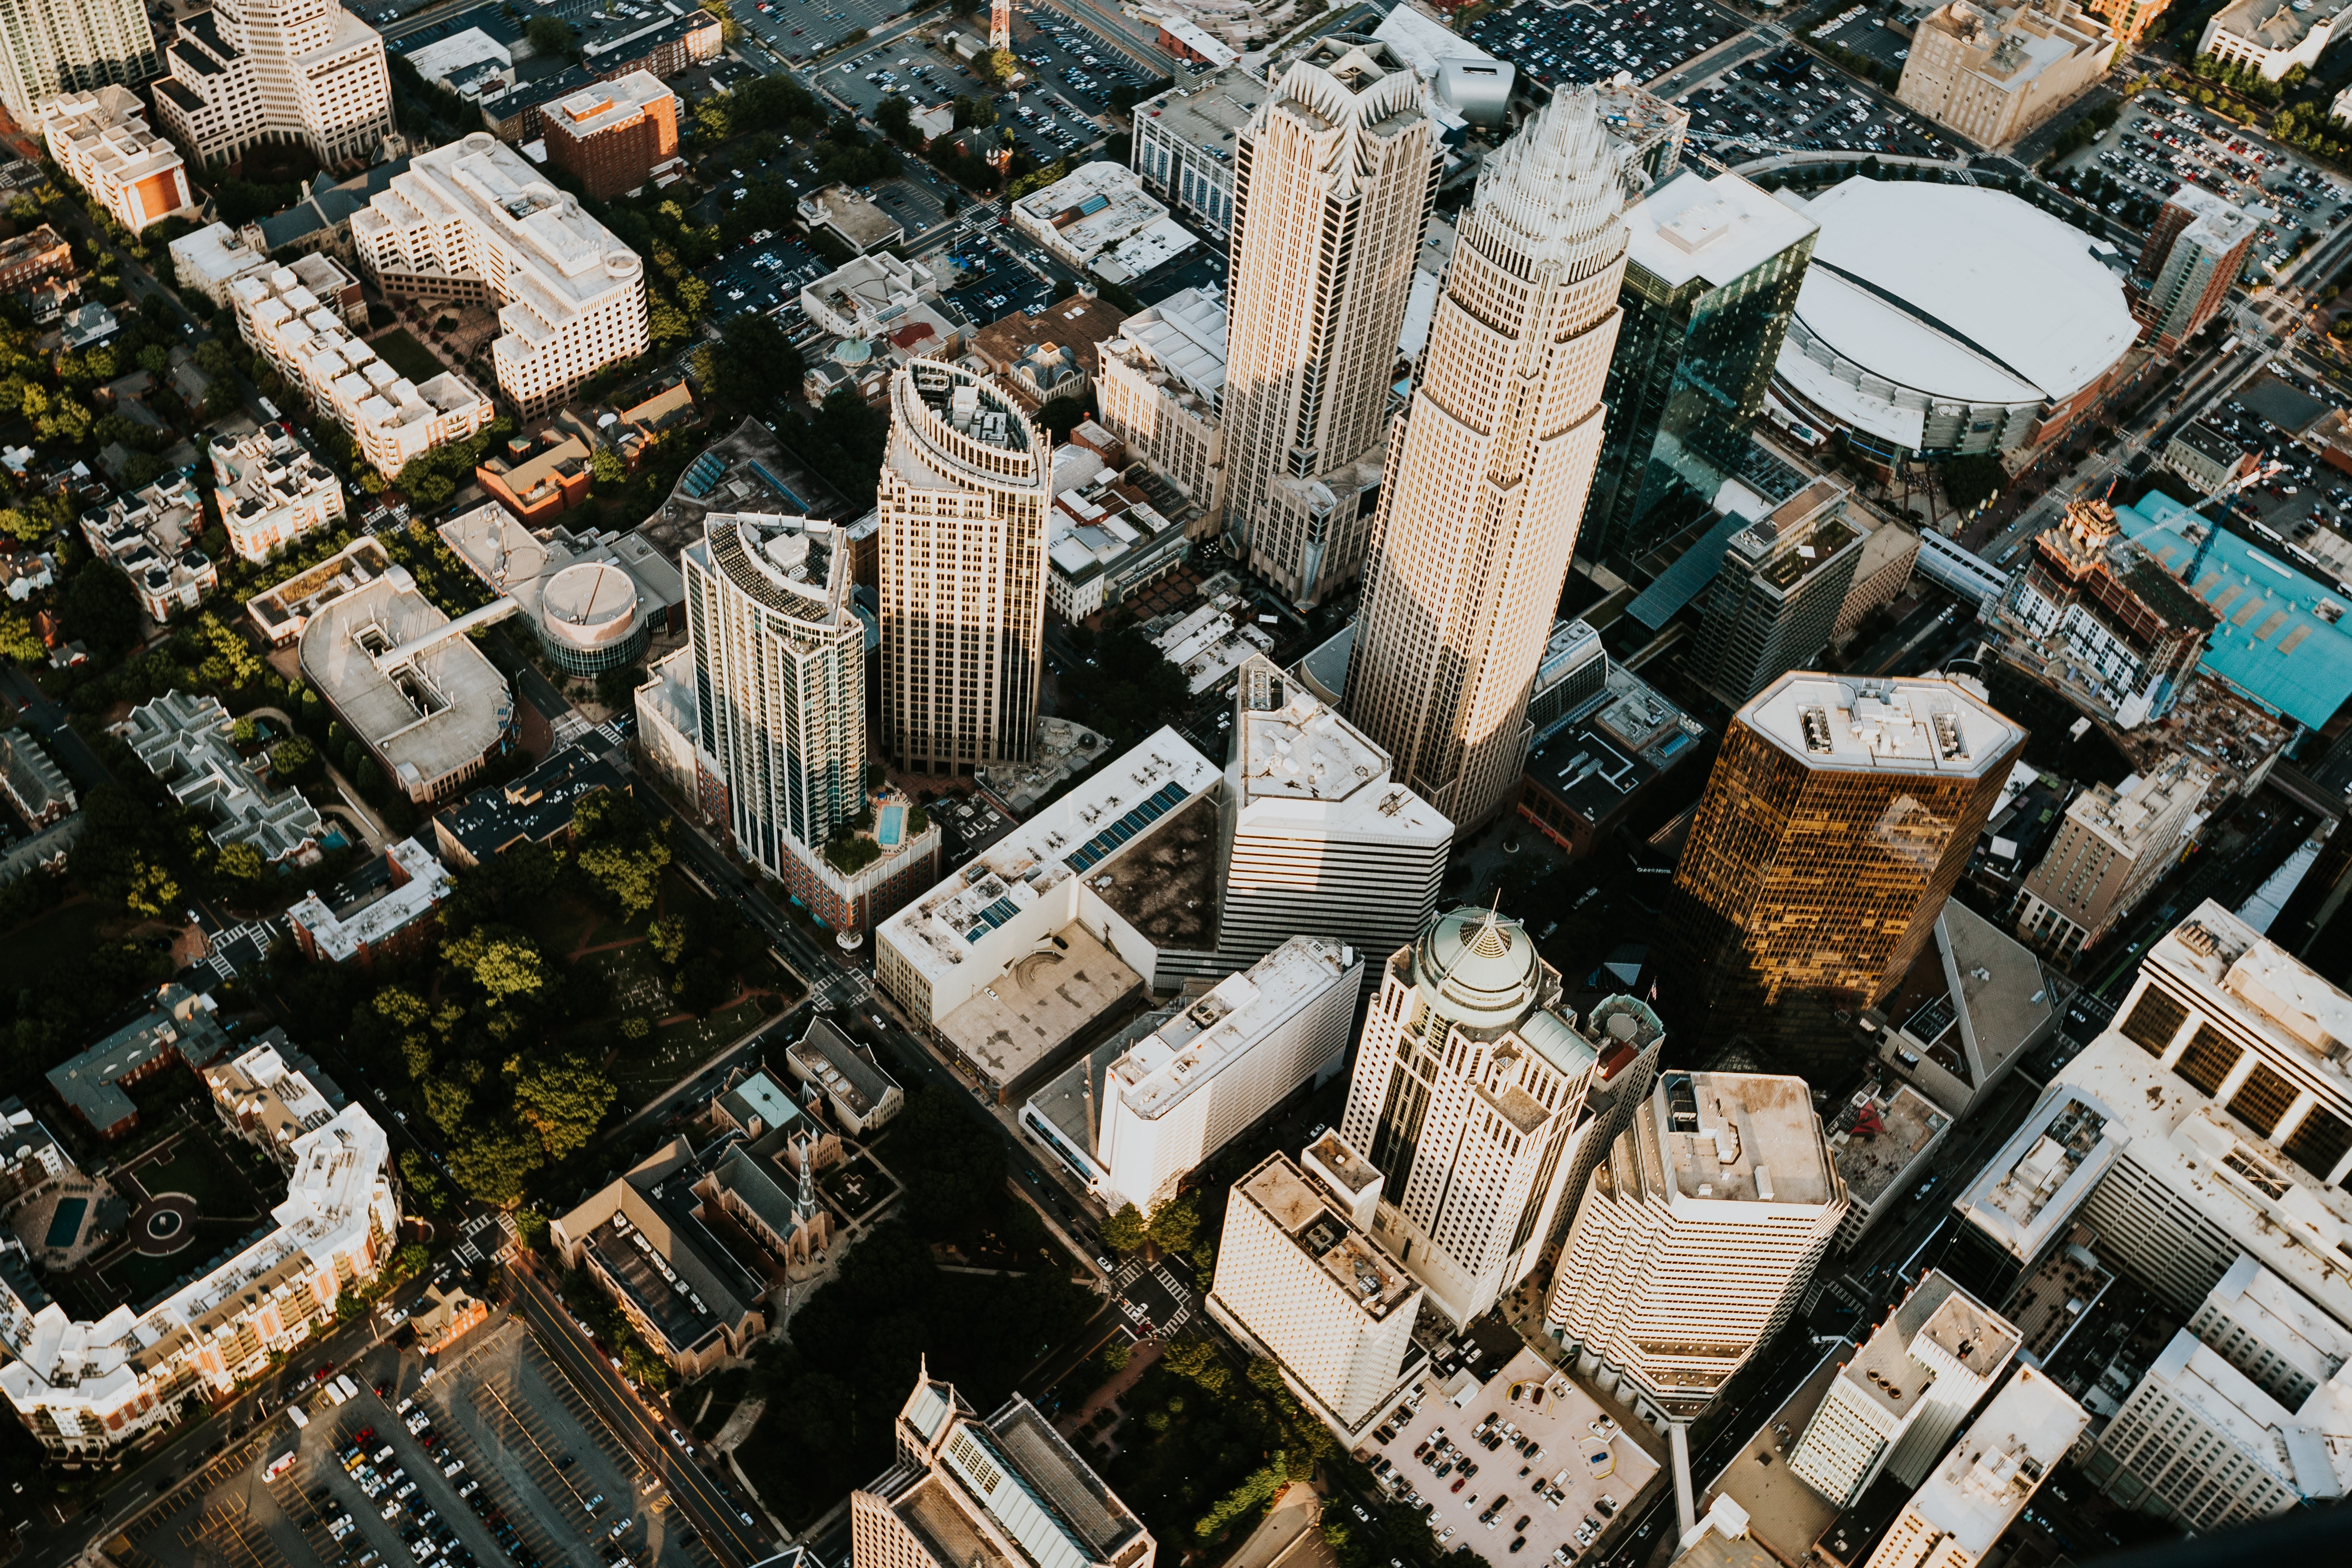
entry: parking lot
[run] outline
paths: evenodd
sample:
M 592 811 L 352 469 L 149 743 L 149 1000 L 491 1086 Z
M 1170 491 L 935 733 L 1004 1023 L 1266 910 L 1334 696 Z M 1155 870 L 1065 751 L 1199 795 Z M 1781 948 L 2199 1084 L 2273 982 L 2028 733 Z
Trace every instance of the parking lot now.
M 442 1373 L 428 1372 L 420 1357 L 382 1350 L 341 1369 L 358 1392 L 341 1404 L 315 1394 L 305 1427 L 279 1416 L 211 1465 L 130 1529 L 131 1568 L 289 1568 L 295 1563 L 361 1568 L 635 1568 L 655 1564 L 709 1568 L 712 1557 L 672 1522 L 659 1483 L 648 1479 L 570 1381 L 552 1368 L 521 1323 L 510 1320 L 477 1334 Z
M 762 40 L 776 55 L 798 64 L 833 48 L 855 32 L 877 30 L 908 10 L 908 0 L 730 0 L 730 9 L 751 37 Z
M 699 275 L 711 289 L 707 310 L 714 319 L 722 320 L 751 311 L 770 311 L 797 299 L 801 288 L 831 267 L 789 235 L 774 235 L 766 239 L 744 246 L 703 267 Z
M 2112 214 L 2146 221 L 2155 206 L 2185 183 L 2195 183 L 2243 208 L 2263 223 L 2251 268 L 2257 280 L 2284 266 L 2303 238 L 2316 239 L 2352 214 L 2352 183 L 2166 94 L 2151 91 L 2132 101 L 2115 127 L 2068 161 L 2064 168 L 2080 192 Z
M 1423 1509 L 1441 1546 L 1465 1545 L 1496 1566 L 1514 1554 L 1531 1564 L 1549 1559 L 1562 1568 L 1579 1559 L 1660 1471 L 1660 1457 L 1639 1437 L 1622 1431 L 1591 1396 L 1524 1346 L 1498 1373 L 1456 1405 L 1446 1398 L 1433 1375 L 1416 1409 L 1380 1429 L 1393 1435 L 1379 1446 L 1375 1469 L 1403 1504 Z
M 1621 70 L 1630 71 L 1635 82 L 1645 82 L 1674 69 L 1744 30 L 1746 22 L 1701 0 L 1581 0 L 1578 5 L 1554 9 L 1538 0 L 1521 0 L 1520 4 L 1489 14 L 1465 29 L 1465 35 L 1492 54 L 1547 85 L 1608 79 Z
M 1690 110 L 1692 137 L 1712 137 L 1716 154 L 1735 161 L 1742 154 L 1764 154 L 1782 151 L 1849 151 L 1859 156 L 1884 153 L 1951 160 L 1958 151 L 1923 119 L 1894 106 L 1891 99 L 1812 57 L 1790 48 L 1777 55 L 1735 66 L 1706 78 L 1674 100 Z

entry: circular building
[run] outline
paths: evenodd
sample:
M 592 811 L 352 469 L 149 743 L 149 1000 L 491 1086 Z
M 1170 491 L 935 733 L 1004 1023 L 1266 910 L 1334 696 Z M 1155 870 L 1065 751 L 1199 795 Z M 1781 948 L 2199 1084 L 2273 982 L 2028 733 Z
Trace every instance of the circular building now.
M 643 655 L 650 639 L 651 624 L 638 614 L 636 584 L 618 566 L 603 561 L 580 561 L 564 568 L 547 581 L 540 596 L 537 632 L 550 657 L 568 674 L 585 676 L 633 664 Z
M 1882 458 L 1986 453 L 2037 444 L 2104 397 L 2139 333 L 2118 276 L 2102 258 L 2101 241 L 2018 198 L 1990 188 L 1853 178 L 1802 204 L 1821 231 L 1776 367 L 1773 392 L 1790 411 L 1827 430 L 1844 430 L 1858 448 Z

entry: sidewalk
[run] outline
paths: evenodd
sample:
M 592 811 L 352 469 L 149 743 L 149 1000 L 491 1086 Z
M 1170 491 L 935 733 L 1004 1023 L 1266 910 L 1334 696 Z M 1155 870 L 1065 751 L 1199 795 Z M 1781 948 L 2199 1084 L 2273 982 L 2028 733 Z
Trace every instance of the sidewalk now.
M 1318 1525 L 1324 1499 L 1312 1482 L 1290 1484 L 1278 1497 L 1264 1520 L 1229 1559 L 1226 1568 L 1267 1568 L 1289 1555 L 1304 1542 L 1310 1542 L 1310 1549 L 1321 1546 Z

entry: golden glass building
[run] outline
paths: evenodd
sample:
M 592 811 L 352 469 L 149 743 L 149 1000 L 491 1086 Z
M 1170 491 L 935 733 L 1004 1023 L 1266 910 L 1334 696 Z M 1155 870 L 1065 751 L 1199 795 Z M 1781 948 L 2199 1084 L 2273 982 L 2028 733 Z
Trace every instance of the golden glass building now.
M 1793 672 L 1772 683 L 1735 714 L 1695 819 L 1662 920 L 1656 955 L 1662 1008 L 1705 1044 L 1741 1035 L 1773 1052 L 1771 1066 L 1800 1071 L 1843 1061 L 1851 1036 L 1833 1016 L 1881 1003 L 1919 954 L 2027 737 L 2022 728 L 1958 685 L 1937 679 L 1860 679 Z

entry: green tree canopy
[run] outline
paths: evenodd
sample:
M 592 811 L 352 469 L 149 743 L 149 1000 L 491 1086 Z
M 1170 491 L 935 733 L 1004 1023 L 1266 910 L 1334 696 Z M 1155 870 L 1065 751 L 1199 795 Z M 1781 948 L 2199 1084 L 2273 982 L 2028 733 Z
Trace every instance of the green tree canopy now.
M 1100 1230 L 1104 1242 L 1115 1251 L 1122 1254 L 1138 1249 L 1148 1238 L 1148 1227 L 1144 1216 L 1135 1204 L 1129 1202 L 1105 1220 Z
M 655 907 L 661 874 L 671 860 L 671 849 L 631 800 L 601 790 L 583 799 L 575 809 L 574 822 L 578 863 L 593 881 L 619 904 L 624 918 L 631 920 Z
M 519 1120 L 538 1135 L 548 1160 L 559 1160 L 585 1143 L 592 1136 L 616 1098 L 617 1089 L 596 1066 L 583 1057 L 568 1056 L 558 1061 L 524 1067 L 516 1079 L 515 1102 Z

